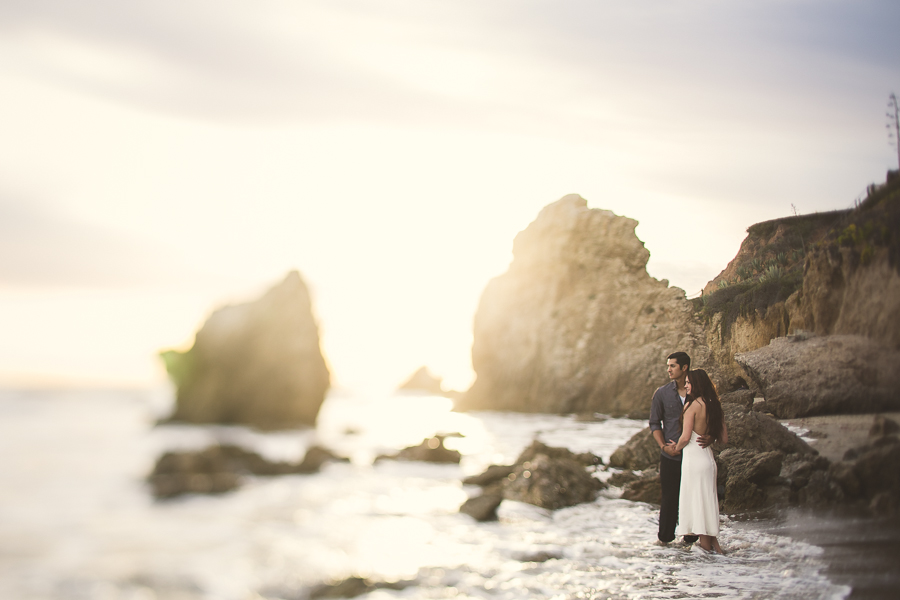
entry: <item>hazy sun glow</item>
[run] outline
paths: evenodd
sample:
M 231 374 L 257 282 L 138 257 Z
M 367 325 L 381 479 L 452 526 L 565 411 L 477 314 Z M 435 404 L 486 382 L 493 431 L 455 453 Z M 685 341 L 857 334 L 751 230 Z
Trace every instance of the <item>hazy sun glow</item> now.
M 640 222 L 637 233 L 652 253 L 648 271 L 694 294 L 733 257 L 749 224 L 790 214 L 846 207 L 893 163 L 881 122 L 887 93 L 900 86 L 896 7 L 891 3 L 736 3 L 714 7 L 696 0 L 642 10 L 598 2 L 499 3 L 396 0 L 392 2 L 136 3 L 7 3 L 0 11 L 0 82 L 0 162 L 0 385 L 149 385 L 164 379 L 156 351 L 190 345 L 194 331 L 215 306 L 254 298 L 296 267 L 311 286 L 325 352 L 338 386 L 391 388 L 424 363 L 455 389 L 470 384 L 471 322 L 483 285 L 507 268 L 513 238 L 545 205 L 570 192 Z

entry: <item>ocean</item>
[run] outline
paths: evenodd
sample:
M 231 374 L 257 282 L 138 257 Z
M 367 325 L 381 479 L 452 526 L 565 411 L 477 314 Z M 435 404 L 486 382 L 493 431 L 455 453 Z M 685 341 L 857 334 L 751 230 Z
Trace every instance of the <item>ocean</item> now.
M 834 541 L 848 524 L 882 537 L 896 557 L 896 523 L 838 516 L 821 518 L 786 510 L 762 519 L 735 520 L 723 515 L 720 541 L 728 555 L 709 555 L 700 549 L 655 546 L 657 507 L 621 499 L 616 488 L 606 490 L 593 502 L 553 511 L 507 500 L 500 506 L 498 522 L 478 523 L 457 511 L 463 500 L 479 491 L 460 482 L 493 463 L 510 463 L 535 438 L 554 446 L 595 453 L 606 461 L 618 446 L 646 425 L 642 421 L 609 418 L 586 422 L 567 416 L 486 412 L 454 413 L 448 399 L 426 396 L 333 392 L 323 405 L 316 429 L 263 433 L 240 427 L 155 424 L 172 407 L 171 389 L 127 391 L 0 391 L 0 598 L 11 600 L 277 600 L 303 600 L 316 585 L 353 576 L 404 584 L 369 592 L 364 600 L 455 598 L 506 599 L 657 599 L 682 598 L 837 599 L 862 597 L 854 570 L 835 568 L 860 540 Z M 215 442 L 240 444 L 276 460 L 298 460 L 311 444 L 321 444 L 352 460 L 348 463 L 331 463 L 318 474 L 248 478 L 240 490 L 217 496 L 189 496 L 155 502 L 144 479 L 165 450 L 198 449 Z M 379 454 L 392 452 L 437 433 L 462 433 L 445 441 L 464 455 L 460 465 L 372 460 Z

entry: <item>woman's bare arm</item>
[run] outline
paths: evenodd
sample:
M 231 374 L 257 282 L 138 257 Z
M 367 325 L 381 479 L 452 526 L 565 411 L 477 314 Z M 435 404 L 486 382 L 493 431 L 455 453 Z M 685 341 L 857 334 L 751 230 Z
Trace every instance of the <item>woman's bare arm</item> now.
M 728 435 L 727 424 L 726 424 L 723 419 L 722 428 L 722 434 L 720 439 L 721 443 L 726 444 L 728 443 Z
M 695 401 L 684 413 L 682 434 L 675 447 L 676 452 L 681 451 L 690 441 L 696 413 L 699 408 Z

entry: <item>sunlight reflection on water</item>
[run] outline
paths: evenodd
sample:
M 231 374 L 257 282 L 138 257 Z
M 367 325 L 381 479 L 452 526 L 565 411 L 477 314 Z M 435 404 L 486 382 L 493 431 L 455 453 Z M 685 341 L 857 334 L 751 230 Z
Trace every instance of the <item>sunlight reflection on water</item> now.
M 239 427 L 169 425 L 155 428 L 148 402 L 138 397 L 97 396 L 25 398 L 0 392 L 0 559 L 0 597 L 21 600 L 131 599 L 143 596 L 176 600 L 245 600 L 302 598 L 310 585 L 355 574 L 382 580 L 415 579 L 412 589 L 375 591 L 367 598 L 477 598 L 670 598 L 709 593 L 738 598 L 841 598 L 847 591 L 821 576 L 820 548 L 723 520 L 722 538 L 730 556 L 712 557 L 684 549 L 654 547 L 656 508 L 618 499 L 614 490 L 605 491 L 597 501 L 553 512 L 508 500 L 500 505 L 498 523 L 477 523 L 456 510 L 475 489 L 462 486 L 461 479 L 493 462 L 510 462 L 536 437 L 549 444 L 596 453 L 605 459 L 645 423 L 620 418 L 583 422 L 567 416 L 496 413 L 452 413 L 449 399 L 409 395 L 377 398 L 336 394 L 325 403 L 317 429 L 262 434 Z M 165 502 L 153 502 L 142 480 L 160 451 L 175 447 L 199 447 L 213 441 L 235 441 L 275 458 L 299 458 L 310 444 L 319 442 L 354 461 L 327 465 L 320 474 L 271 478 L 249 477 L 241 490 L 216 497 L 190 496 Z M 440 432 L 465 435 L 445 442 L 463 453 L 461 465 L 382 461 L 372 464 L 376 454 L 392 452 Z M 541 563 L 526 560 L 537 551 L 558 557 Z

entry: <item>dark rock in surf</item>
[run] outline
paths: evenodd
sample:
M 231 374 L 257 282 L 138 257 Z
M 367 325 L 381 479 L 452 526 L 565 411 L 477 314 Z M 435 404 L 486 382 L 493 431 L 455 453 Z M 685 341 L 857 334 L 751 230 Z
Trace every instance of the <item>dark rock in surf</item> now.
M 661 500 L 661 486 L 658 470 L 652 470 L 645 473 L 640 477 L 625 484 L 623 489 L 622 498 L 627 500 L 643 502 L 654 504 L 659 504 Z
M 641 471 L 645 469 L 658 467 L 660 458 L 660 448 L 653 436 L 651 430 L 647 427 L 634 435 L 624 444 L 614 451 L 610 458 L 609 467 Z
M 505 480 L 515 469 L 515 465 L 491 465 L 483 473 L 465 478 L 462 483 L 465 485 L 475 485 L 485 487 Z
M 243 477 L 248 475 L 271 476 L 293 474 L 309 474 L 318 472 L 324 463 L 330 461 L 348 461 L 321 447 L 315 445 L 309 449 L 303 461 L 296 463 L 269 461 L 257 453 L 232 445 L 217 445 L 195 452 L 166 452 L 157 461 L 148 479 L 154 496 L 159 499 L 169 498 L 185 494 L 216 494 L 230 491 L 239 487 Z
M 590 453 L 574 453 L 567 449 L 548 446 L 535 439 L 519 456 L 513 466 L 493 465 L 480 475 L 467 478 L 463 483 L 484 486 L 485 490 L 481 502 L 488 503 L 488 498 L 495 499 L 498 494 L 504 499 L 524 502 L 552 510 L 594 500 L 599 490 L 607 486 L 592 475 L 590 469 L 603 463 L 599 457 Z
M 399 581 L 393 582 L 377 581 L 359 577 L 349 577 L 343 580 L 320 584 L 310 589 L 307 597 L 311 600 L 330 598 L 351 598 L 370 593 L 379 589 L 402 590 L 415 584 L 415 581 Z
M 449 463 L 458 464 L 461 459 L 461 454 L 456 450 L 447 449 L 444 445 L 444 439 L 449 436 L 443 435 L 438 435 L 424 440 L 419 444 L 402 449 L 398 453 L 389 455 L 380 455 L 374 460 L 420 461 L 438 463 Z
M 531 460 L 518 464 L 503 486 L 503 495 L 505 499 L 520 501 L 553 510 L 594 500 L 598 491 L 606 486 L 586 471 L 584 466 L 580 461 L 570 458 L 553 458 L 544 454 L 537 454 Z
M 491 491 L 486 491 L 480 495 L 467 499 L 460 507 L 459 512 L 466 514 L 480 522 L 497 520 L 497 510 L 503 499 L 502 491 L 499 488 Z

